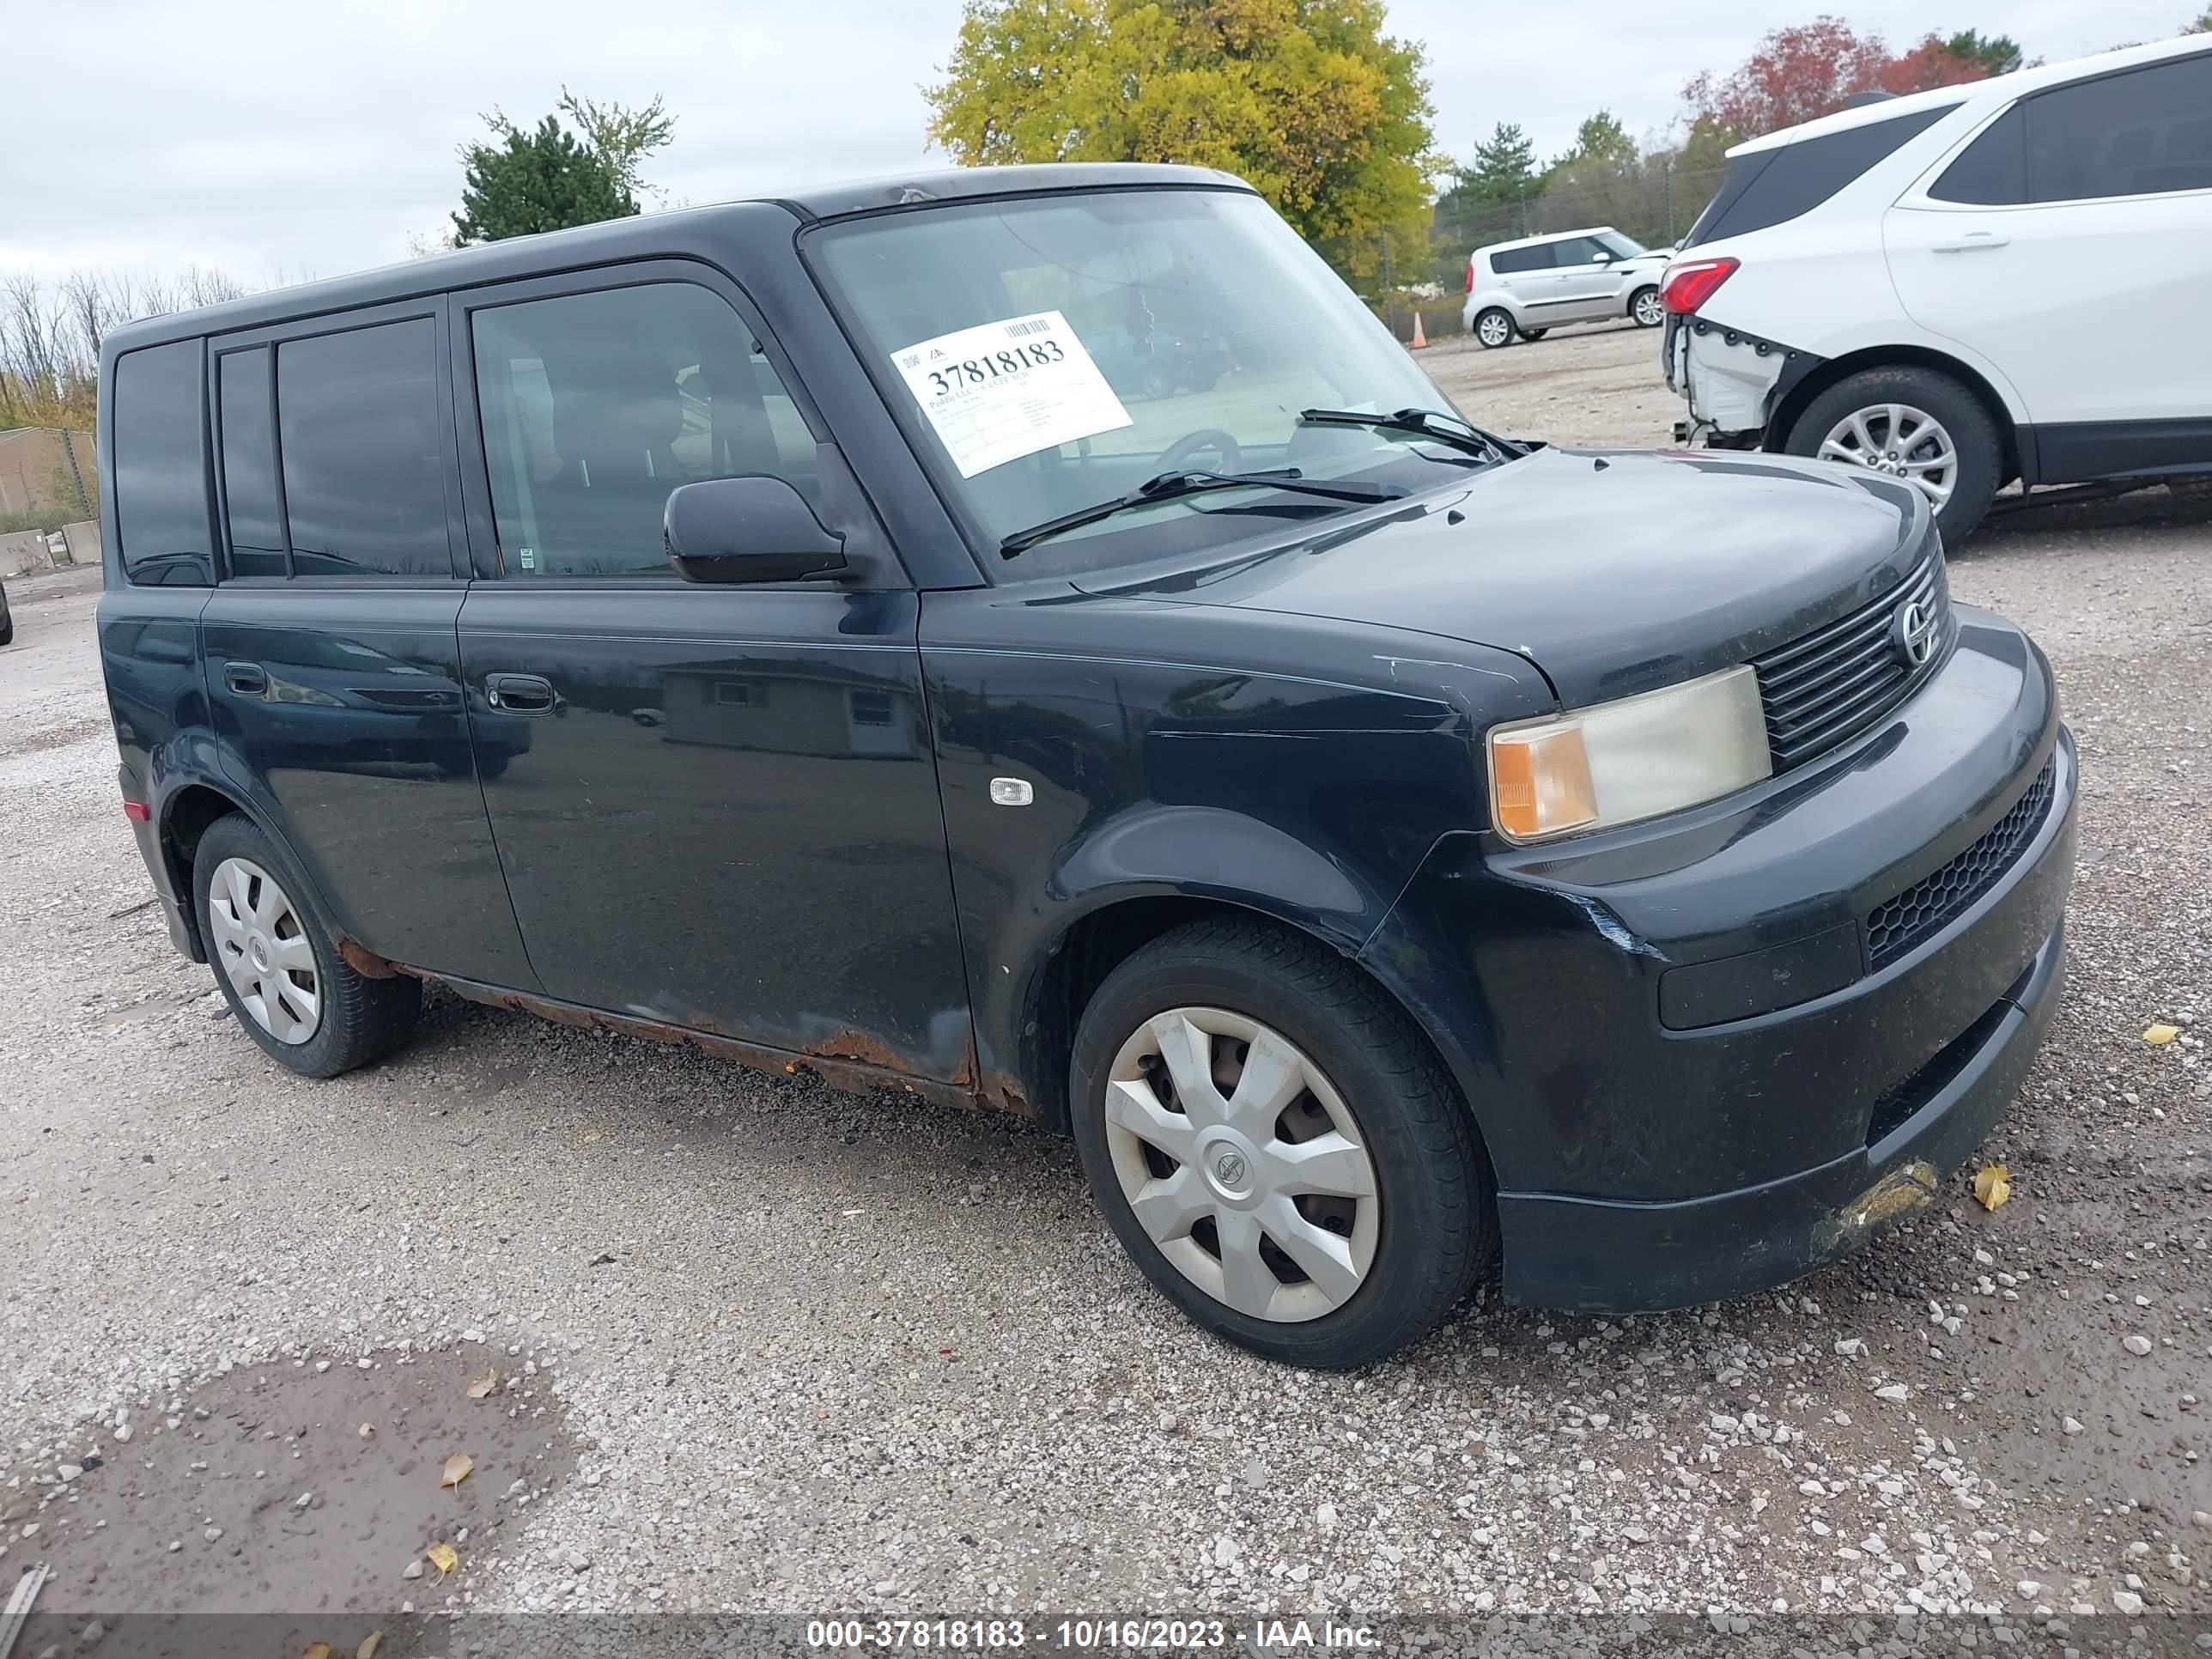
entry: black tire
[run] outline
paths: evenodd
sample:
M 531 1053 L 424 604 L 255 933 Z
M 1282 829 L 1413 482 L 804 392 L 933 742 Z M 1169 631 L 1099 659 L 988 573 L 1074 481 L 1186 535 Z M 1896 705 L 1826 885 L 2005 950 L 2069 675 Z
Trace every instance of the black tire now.
M 1520 331 L 1522 338 L 1531 343 L 1540 341 L 1545 337 L 1550 331 L 1547 327 L 1538 329 L 1524 329 Z
M 1948 498 L 1935 515 L 1945 548 L 1955 550 L 1980 524 L 2003 477 L 2003 446 L 1997 427 L 1982 401 L 1956 379 L 1938 370 L 1915 367 L 1877 368 L 1854 374 L 1814 398 L 1796 418 L 1783 447 L 1789 454 L 1816 457 L 1826 435 L 1855 411 L 1894 404 L 1922 410 L 1942 424 L 1953 439 L 1957 472 Z
M 372 979 L 357 972 L 339 957 L 332 931 L 316 908 L 310 889 L 280 848 L 243 815 L 234 813 L 219 819 L 204 832 L 195 851 L 192 878 L 194 903 L 216 980 L 239 1025 L 273 1059 L 298 1074 L 321 1079 L 334 1077 L 386 1055 L 403 1043 L 413 1030 L 421 1006 L 422 982 L 408 975 Z M 301 1043 L 278 1039 L 253 1016 L 220 959 L 221 948 L 210 915 L 212 879 L 218 867 L 232 858 L 246 859 L 271 876 L 307 925 L 301 929 L 313 951 L 321 1006 L 319 1021 L 311 1036 Z
M 1416 1027 L 1372 982 L 1343 957 L 1293 933 L 1261 922 L 1226 918 L 1194 922 L 1170 932 L 1133 954 L 1106 978 L 1083 1013 L 1070 1066 L 1072 1123 L 1092 1194 L 1124 1249 L 1157 1288 L 1201 1328 L 1262 1356 L 1309 1368 L 1346 1369 L 1370 1364 L 1422 1337 L 1441 1322 L 1496 1253 L 1494 1187 L 1464 1099 Z M 1291 1323 L 1233 1310 L 1177 1269 L 1137 1219 L 1116 1171 L 1106 1120 L 1106 1088 L 1116 1053 L 1155 1014 L 1183 1006 L 1223 1009 L 1270 1028 L 1308 1055 L 1350 1110 L 1372 1165 L 1378 1209 L 1374 1256 L 1364 1279 L 1343 1303 L 1318 1316 Z
M 15 636 L 15 629 L 11 619 L 0 622 L 0 647 L 4 647 L 12 643 Z
M 1501 307 L 1491 307 L 1477 313 L 1470 330 L 1480 343 L 1486 349 L 1499 349 L 1512 343 L 1518 331 L 1510 313 Z M 1485 324 L 1494 321 L 1502 325 L 1502 333 L 1495 326 L 1490 331 L 1497 338 L 1485 337 Z
M 1646 284 L 1638 288 L 1630 295 L 1625 313 L 1638 327 L 1660 327 L 1664 323 L 1664 311 L 1658 305 L 1659 290 L 1656 285 Z M 1652 303 L 1648 306 L 1644 303 L 1648 298 Z

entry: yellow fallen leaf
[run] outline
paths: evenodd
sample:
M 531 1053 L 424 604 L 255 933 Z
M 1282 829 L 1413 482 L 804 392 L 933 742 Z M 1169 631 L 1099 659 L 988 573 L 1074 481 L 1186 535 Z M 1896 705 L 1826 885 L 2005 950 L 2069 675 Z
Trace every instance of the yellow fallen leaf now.
M 459 1559 L 456 1551 L 449 1545 L 441 1542 L 428 1547 L 424 1553 L 426 1559 L 438 1568 L 441 1578 L 450 1574 L 458 1569 Z
M 2008 1201 L 2011 1193 L 2008 1170 L 2002 1165 L 1993 1164 L 1984 1167 L 1973 1179 L 1973 1194 L 1985 1209 L 1992 1212 Z
M 2172 1024 L 2163 1023 L 2154 1023 L 2142 1032 L 2142 1040 L 2149 1044 L 2162 1045 L 2172 1042 L 2179 1034 L 2179 1028 Z
M 465 1453 L 455 1453 L 448 1458 L 443 1467 L 441 1482 L 441 1488 L 458 1487 L 474 1468 L 473 1458 Z
M 327 1643 L 318 1642 L 309 1644 L 304 1650 L 302 1659 L 330 1659 L 331 1649 Z
M 373 1632 L 360 1644 L 356 1652 L 356 1659 L 374 1659 L 380 1648 L 382 1638 L 380 1631 Z
M 471 1380 L 466 1391 L 467 1397 L 473 1401 L 483 1400 L 495 1389 L 498 1381 L 498 1374 L 495 1369 L 489 1369 L 482 1376 Z

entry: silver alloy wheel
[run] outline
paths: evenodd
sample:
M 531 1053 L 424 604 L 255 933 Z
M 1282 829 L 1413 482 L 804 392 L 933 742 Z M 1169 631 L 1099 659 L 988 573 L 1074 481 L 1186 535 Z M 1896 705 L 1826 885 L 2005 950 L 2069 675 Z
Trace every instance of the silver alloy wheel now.
M 1633 319 L 1643 327 L 1657 327 L 1664 321 L 1665 313 L 1663 304 L 1656 289 L 1647 289 L 1638 293 L 1632 302 Z
M 313 951 L 298 910 L 268 872 L 249 860 L 231 857 L 214 871 L 209 896 L 209 914 L 217 961 L 246 1009 L 260 1025 L 282 1042 L 296 1045 L 311 1041 L 320 1024 L 321 986 Z
M 1376 1171 L 1350 1109 L 1318 1066 L 1279 1033 L 1231 1010 L 1186 1006 L 1156 1014 L 1123 1042 L 1109 1070 L 1104 1112 L 1107 1145 L 1121 1190 L 1139 1224 L 1176 1269 L 1215 1299 L 1244 1315 L 1281 1323 L 1312 1320 L 1342 1306 L 1361 1288 L 1372 1266 L 1380 1231 Z
M 1918 408 L 1892 403 L 1856 410 L 1835 424 L 1816 451 L 1819 458 L 1863 465 L 1913 483 L 1938 510 L 1949 501 L 1957 482 L 1958 457 L 1953 439 L 1939 421 Z
M 1504 345 L 1510 338 L 1511 325 L 1502 313 L 1490 312 L 1478 318 L 1476 328 L 1479 339 L 1487 347 L 1499 347 Z

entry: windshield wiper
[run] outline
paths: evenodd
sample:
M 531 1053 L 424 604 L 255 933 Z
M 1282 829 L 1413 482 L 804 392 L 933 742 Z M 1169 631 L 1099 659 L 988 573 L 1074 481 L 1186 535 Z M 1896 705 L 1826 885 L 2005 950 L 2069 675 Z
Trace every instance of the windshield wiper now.
M 1523 446 L 1487 432 L 1455 416 L 1411 407 L 1387 414 L 1347 410 L 1310 409 L 1301 411 L 1298 419 L 1304 423 L 1362 426 L 1425 436 L 1475 453 L 1486 450 L 1504 459 L 1528 453 Z
M 1097 522 L 1126 510 L 1204 492 L 1236 488 L 1269 488 L 1355 503 L 1374 503 L 1399 498 L 1406 492 L 1387 486 L 1355 483 L 1327 483 L 1304 480 L 1297 467 L 1231 474 L 1196 469 L 1158 474 L 1124 495 L 1067 514 L 1004 537 L 1000 544 L 1001 557 L 1012 558 L 1040 541 L 1066 531 Z

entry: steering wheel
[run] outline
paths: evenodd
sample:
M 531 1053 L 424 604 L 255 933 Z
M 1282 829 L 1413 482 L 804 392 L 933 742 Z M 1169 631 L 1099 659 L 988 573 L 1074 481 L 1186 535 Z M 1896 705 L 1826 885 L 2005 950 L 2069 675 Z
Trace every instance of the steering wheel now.
M 1164 473 L 1192 469 L 1193 458 L 1210 451 L 1218 453 L 1220 459 L 1217 471 L 1233 472 L 1243 470 L 1241 447 L 1232 434 L 1217 427 L 1195 430 L 1180 438 L 1162 453 L 1155 465 L 1158 471 Z

